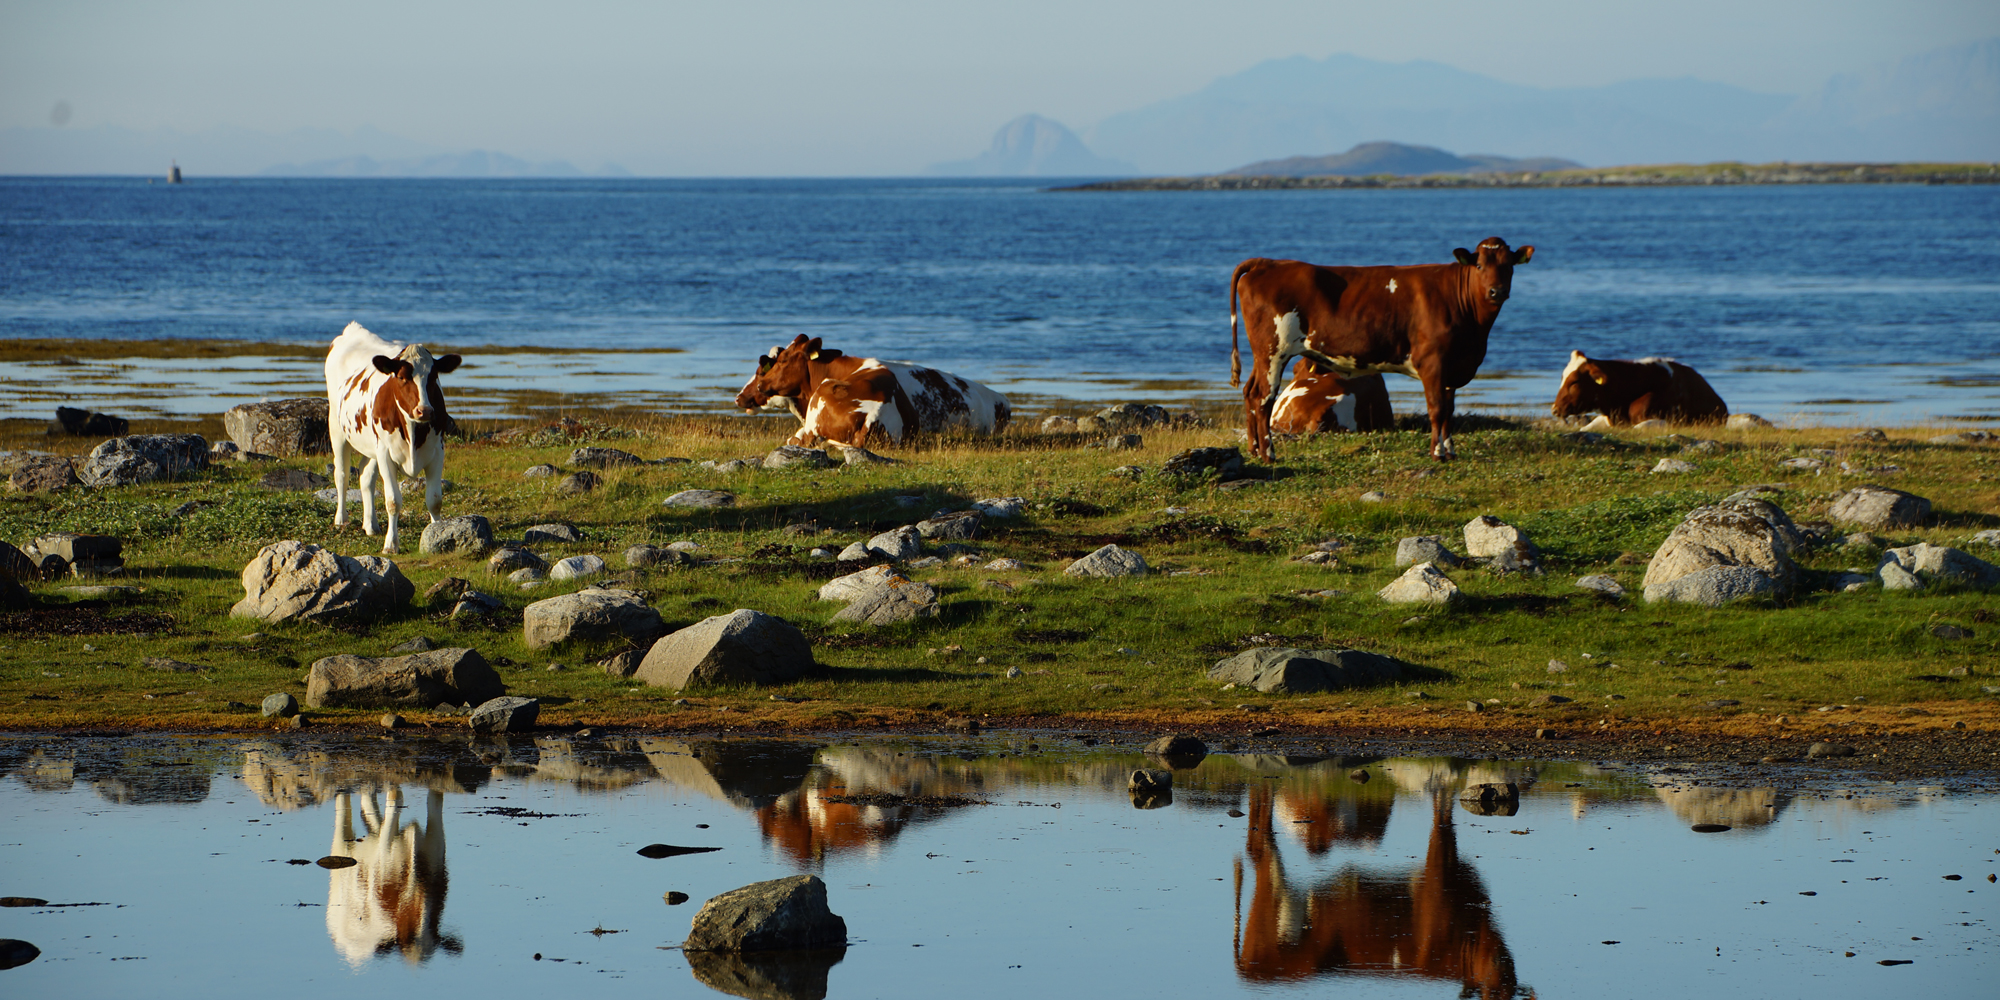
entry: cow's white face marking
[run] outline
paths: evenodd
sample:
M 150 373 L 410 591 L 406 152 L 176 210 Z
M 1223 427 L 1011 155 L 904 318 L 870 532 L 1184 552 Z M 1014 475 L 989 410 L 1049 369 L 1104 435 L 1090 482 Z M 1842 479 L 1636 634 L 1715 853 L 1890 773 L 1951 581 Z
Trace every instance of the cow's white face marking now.
M 1386 287 L 1388 292 L 1392 294 L 1396 292 L 1398 285 L 1397 281 L 1393 278 L 1391 278 Z
M 1562 374 L 1562 382 L 1566 384 L 1570 377 L 1588 360 L 1582 352 L 1573 350 L 1572 355 Z

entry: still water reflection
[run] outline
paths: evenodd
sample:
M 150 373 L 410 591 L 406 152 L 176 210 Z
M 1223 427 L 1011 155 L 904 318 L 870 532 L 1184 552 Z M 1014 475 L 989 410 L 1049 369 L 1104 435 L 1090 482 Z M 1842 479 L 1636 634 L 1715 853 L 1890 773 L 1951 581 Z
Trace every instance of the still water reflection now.
M 509 995 L 566 988 L 613 994 L 702 991 L 750 997 L 1303 995 L 1511 997 L 1684 995 L 1815 996 L 1971 989 L 2000 969 L 1990 946 L 1999 827 L 1994 796 L 1890 785 L 1844 789 L 1561 762 L 1379 756 L 1231 754 L 1161 763 L 1127 750 L 1007 736 L 818 742 L 671 738 L 314 742 L 220 739 L 0 739 L 7 836 L 0 845 L 0 895 L 40 897 L 53 905 L 0 908 L 0 936 L 33 942 L 41 957 L 0 974 L 6 995 L 248 997 L 282 979 L 291 994 L 315 996 L 404 982 Z M 818 873 L 851 931 L 847 949 L 778 955 L 683 954 L 676 948 L 702 900 L 756 880 Z M 1173 764 L 1172 796 L 1135 796 L 1126 789 L 1133 768 Z M 635 850 L 655 841 L 720 850 L 650 861 Z

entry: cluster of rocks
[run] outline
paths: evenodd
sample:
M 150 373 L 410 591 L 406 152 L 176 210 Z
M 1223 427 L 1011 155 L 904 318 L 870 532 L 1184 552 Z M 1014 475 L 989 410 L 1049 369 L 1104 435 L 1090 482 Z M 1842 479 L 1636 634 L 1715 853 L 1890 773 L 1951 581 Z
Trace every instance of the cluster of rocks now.
M 876 626 L 882 626 L 924 618 L 935 618 L 940 611 L 936 588 L 912 580 L 885 564 L 835 578 L 819 588 L 818 596 L 821 601 L 845 601 L 847 606 L 832 616 L 832 621 L 851 621 Z
M 77 473 L 80 483 L 91 488 L 117 487 L 176 478 L 207 469 L 209 462 L 209 445 L 205 438 L 192 434 L 160 434 L 122 437 L 106 440 L 93 449 Z
M 863 447 L 828 441 L 825 448 L 812 448 L 789 444 L 779 446 L 766 454 L 716 461 L 702 461 L 700 467 L 720 472 L 731 473 L 755 469 L 772 470 L 798 469 L 815 470 L 844 465 L 898 465 L 901 461 L 878 454 Z
M 1191 410 L 1172 412 L 1159 405 L 1124 403 L 1104 408 L 1094 413 L 1080 417 L 1058 415 L 1045 418 L 1039 427 L 1043 434 L 1089 434 L 1111 432 L 1123 433 L 1132 430 L 1156 426 L 1201 427 L 1205 422 Z
M 1542 573 L 1541 553 L 1527 535 L 1518 528 L 1490 515 L 1481 515 L 1470 520 L 1461 530 L 1467 555 L 1462 557 L 1448 548 L 1441 536 L 1416 536 L 1399 539 L 1394 565 L 1408 568 L 1403 575 L 1377 592 L 1379 597 L 1391 603 L 1447 605 L 1459 599 L 1463 593 L 1442 570 L 1470 564 L 1482 564 L 1495 573 Z

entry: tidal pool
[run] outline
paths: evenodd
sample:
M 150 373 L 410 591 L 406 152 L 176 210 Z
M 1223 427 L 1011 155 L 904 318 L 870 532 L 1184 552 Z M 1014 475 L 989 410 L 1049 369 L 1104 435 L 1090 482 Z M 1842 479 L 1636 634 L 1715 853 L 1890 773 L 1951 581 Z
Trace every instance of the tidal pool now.
M 1758 787 L 1664 766 L 1406 756 L 1360 744 L 1341 754 L 1216 753 L 1174 769 L 1170 795 L 1133 795 L 1127 777 L 1151 762 L 1131 743 L 1065 735 L 1003 733 L 933 738 L 742 739 L 666 737 L 468 739 L 429 735 L 338 739 L 137 736 L 0 738 L 1 895 L 48 903 L 0 907 L 0 937 L 33 943 L 40 956 L 0 973 L 0 993 L 12 996 L 121 997 L 329 996 L 417 988 L 467 995 L 854 997 L 1543 997 L 1988 995 L 2000 962 L 1992 941 L 2000 826 L 1996 796 L 1898 784 L 1840 785 L 1804 774 Z M 754 881 L 817 873 L 850 932 L 844 951 L 737 958 L 677 950 L 703 900 Z M 1512 783 L 1519 801 L 1469 802 L 1467 788 Z M 720 849 L 651 860 L 637 851 L 653 843 Z

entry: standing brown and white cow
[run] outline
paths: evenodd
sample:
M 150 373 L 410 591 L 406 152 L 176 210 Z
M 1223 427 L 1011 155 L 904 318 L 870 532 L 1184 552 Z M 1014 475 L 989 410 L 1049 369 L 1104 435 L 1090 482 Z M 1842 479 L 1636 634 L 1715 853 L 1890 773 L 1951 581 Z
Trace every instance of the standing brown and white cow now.
M 1275 458 L 1270 439 L 1270 414 L 1285 367 L 1293 357 L 1307 357 L 1342 376 L 1396 372 L 1422 380 L 1432 428 L 1432 456 L 1445 461 L 1456 455 L 1451 436 L 1454 393 L 1472 379 L 1485 355 L 1489 332 L 1510 292 L 1513 268 L 1532 259 L 1533 246 L 1513 250 L 1497 236 L 1480 243 L 1476 252 L 1454 249 L 1456 263 L 1406 266 L 1328 267 L 1298 261 L 1255 258 L 1240 263 L 1231 277 L 1232 385 L 1242 382 L 1251 451 L 1268 462 Z M 1242 381 L 1236 324 L 1240 316 L 1254 355 L 1249 380 Z
M 820 339 L 801 336 L 758 361 L 758 370 L 735 400 L 748 411 L 780 399 L 803 400 L 802 426 L 790 442 L 806 446 L 825 440 L 857 448 L 878 432 L 892 442 L 905 443 L 917 434 L 962 429 L 978 433 L 1000 433 L 1011 419 L 1011 407 L 1005 397 L 983 385 L 952 374 L 912 364 L 851 357 L 822 347 Z
M 395 554 L 399 541 L 398 520 L 402 496 L 398 475 L 425 476 L 425 505 L 432 521 L 437 521 L 441 505 L 444 432 L 452 426 L 437 379 L 461 365 L 457 353 L 434 358 L 423 345 L 399 345 L 384 340 L 353 321 L 331 345 L 325 368 L 329 397 L 329 425 L 336 494 L 335 527 L 346 526 L 348 458 L 351 451 L 365 458 L 358 485 L 362 492 L 363 528 L 368 535 L 376 532 L 373 485 L 379 475 L 387 516 L 383 553 Z
M 1597 411 L 1610 426 L 1627 426 L 1649 419 L 1661 419 L 1676 424 L 1715 424 L 1727 420 L 1727 405 L 1697 371 L 1672 359 L 1646 358 L 1634 361 L 1587 358 L 1581 351 L 1573 351 L 1551 412 L 1562 418 Z
M 1301 361 L 1293 378 L 1278 398 L 1272 412 L 1270 427 L 1274 433 L 1296 435 L 1349 431 L 1381 431 L 1394 429 L 1394 416 L 1383 377 L 1378 374 L 1358 376 L 1346 379 L 1320 369 L 1310 361 Z

